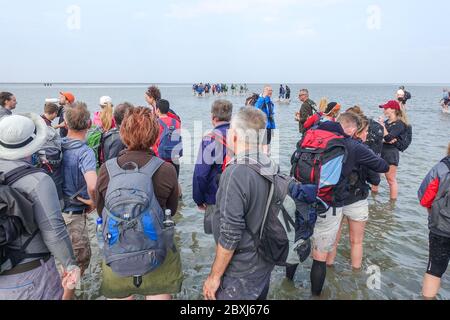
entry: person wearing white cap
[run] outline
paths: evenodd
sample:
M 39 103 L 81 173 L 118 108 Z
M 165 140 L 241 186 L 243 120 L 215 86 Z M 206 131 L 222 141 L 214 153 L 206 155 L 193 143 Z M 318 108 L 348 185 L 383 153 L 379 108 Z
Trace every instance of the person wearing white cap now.
M 40 116 L 32 114 L 6 116 L 0 120 L 0 182 L 7 183 L 12 188 L 28 196 L 34 206 L 31 211 L 17 210 L 22 217 L 31 219 L 35 224 L 32 234 L 25 232 L 15 238 L 1 250 L 8 253 L 1 257 L 0 290 L 0 300 L 59 300 L 63 298 L 63 287 L 74 287 L 79 280 L 80 271 L 76 263 L 74 253 L 66 226 L 62 216 L 56 188 L 52 179 L 42 171 L 32 169 L 31 162 L 32 155 L 42 147 L 48 138 L 48 127 Z M 18 263 L 13 262 L 13 248 L 21 248 L 23 254 Z M 55 263 L 55 258 L 61 263 L 64 269 L 63 279 L 61 279 Z M 5 222 L 14 220 L 2 219 L 2 230 Z M 0 190 L 6 190 L 3 185 Z
M 113 107 L 112 98 L 108 96 L 101 96 L 99 104 L 101 108 L 101 111 L 95 112 L 94 115 L 93 124 L 98 127 L 102 129 L 105 133 L 112 129 L 116 127 L 116 124 L 113 115 Z

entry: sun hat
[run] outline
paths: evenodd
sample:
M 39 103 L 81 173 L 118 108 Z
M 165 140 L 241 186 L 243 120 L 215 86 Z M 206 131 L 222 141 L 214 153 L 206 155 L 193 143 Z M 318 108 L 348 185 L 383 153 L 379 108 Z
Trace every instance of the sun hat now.
M 0 121 L 0 158 L 7 160 L 18 160 L 23 159 L 32 155 L 35 153 L 44 145 L 48 138 L 49 131 L 45 122 L 41 117 L 35 114 L 27 113 L 4 117 Z
M 399 102 L 392 100 L 383 105 L 380 105 L 379 107 L 384 109 L 388 109 L 401 110 L 401 106 L 400 106 Z
M 397 91 L 397 97 L 401 98 L 405 97 L 405 91 L 401 89 Z
M 65 97 L 68 101 L 70 103 L 74 103 L 75 101 L 75 97 L 72 93 L 68 92 L 60 92 L 61 95 Z
M 105 106 L 109 104 L 112 104 L 112 98 L 108 96 L 102 96 L 100 99 L 100 106 Z

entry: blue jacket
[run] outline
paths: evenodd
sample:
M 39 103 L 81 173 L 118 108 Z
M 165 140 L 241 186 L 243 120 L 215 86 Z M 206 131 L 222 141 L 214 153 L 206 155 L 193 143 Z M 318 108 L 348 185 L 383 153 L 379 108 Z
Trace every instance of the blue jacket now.
M 194 171 L 193 182 L 193 199 L 197 205 L 204 205 L 202 204 L 212 205 L 216 205 L 216 196 L 218 189 L 219 175 L 222 174 L 222 168 L 226 153 L 226 147 L 225 147 L 214 139 L 211 134 L 204 137 L 201 144 Z M 226 123 L 216 127 L 213 132 L 223 137 L 225 141 L 230 124 Z M 216 151 L 221 150 L 221 153 L 217 152 L 217 159 L 216 156 Z
M 257 101 L 255 105 L 255 107 L 259 109 L 267 115 L 267 129 L 276 129 L 275 120 L 275 107 L 269 96 L 265 98 L 264 97 L 260 97 Z

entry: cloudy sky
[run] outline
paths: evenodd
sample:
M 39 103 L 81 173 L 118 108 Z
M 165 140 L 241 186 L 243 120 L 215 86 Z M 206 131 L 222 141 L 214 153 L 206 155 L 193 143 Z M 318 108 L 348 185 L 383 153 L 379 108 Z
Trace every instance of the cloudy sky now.
M 2 41 L 0 60 L 0 82 L 100 82 L 189 83 L 197 81 L 214 81 L 260 83 L 268 82 L 313 83 L 450 83 L 450 0 L 421 1 L 417 0 L 250 0 L 104 0 L 14 1 L 0 0 L 2 15 L 0 19 L 0 34 Z

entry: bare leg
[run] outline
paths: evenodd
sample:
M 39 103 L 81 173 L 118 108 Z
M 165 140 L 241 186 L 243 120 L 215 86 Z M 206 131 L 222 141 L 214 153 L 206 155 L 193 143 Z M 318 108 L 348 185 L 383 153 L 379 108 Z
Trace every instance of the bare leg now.
M 350 235 L 351 251 L 351 255 L 352 267 L 359 270 L 362 266 L 363 254 L 363 245 L 366 223 L 367 222 L 360 222 L 349 220 Z
M 168 294 L 161 294 L 163 295 L 146 296 L 146 300 L 159 301 L 167 301 L 172 300 L 172 296 Z
M 440 289 L 441 285 L 441 279 L 437 277 L 433 276 L 429 274 L 426 274 L 424 278 L 422 295 L 423 294 L 424 299 L 435 299 Z
M 328 254 L 327 259 L 327 266 L 330 267 L 334 265 L 337 254 L 337 248 L 341 238 L 342 234 L 342 230 L 344 222 L 344 219 L 343 219 L 340 226 L 339 231 L 338 230 L 336 241 L 334 245 L 334 250 Z
M 397 200 L 398 196 L 398 185 L 396 175 L 397 177 L 397 167 L 391 165 L 388 173 L 386 173 L 386 178 L 388 182 L 390 189 L 390 196 L 391 200 Z
M 131 301 L 135 300 L 133 296 L 129 296 L 131 297 L 120 299 L 106 299 L 109 301 Z

